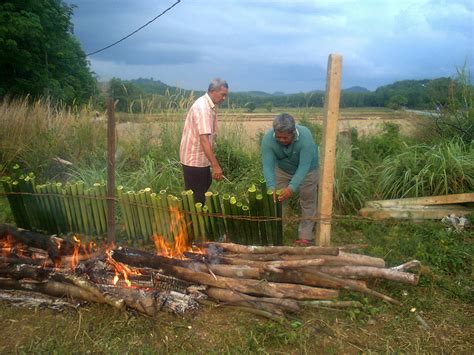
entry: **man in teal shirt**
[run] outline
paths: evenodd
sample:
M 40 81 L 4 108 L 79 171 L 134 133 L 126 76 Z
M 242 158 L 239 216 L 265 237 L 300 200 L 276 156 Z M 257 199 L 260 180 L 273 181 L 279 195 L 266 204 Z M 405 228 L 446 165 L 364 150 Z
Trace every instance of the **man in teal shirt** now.
M 284 189 L 279 197 L 279 201 L 284 201 L 291 197 L 294 193 L 299 192 L 302 217 L 298 230 L 299 240 L 295 243 L 303 245 L 309 245 L 314 237 L 313 233 L 314 219 L 316 211 L 318 176 L 318 149 L 308 128 L 295 124 L 294 118 L 286 112 L 275 117 L 273 124 L 273 129 L 269 129 L 264 135 L 261 146 L 263 171 L 268 189 Z

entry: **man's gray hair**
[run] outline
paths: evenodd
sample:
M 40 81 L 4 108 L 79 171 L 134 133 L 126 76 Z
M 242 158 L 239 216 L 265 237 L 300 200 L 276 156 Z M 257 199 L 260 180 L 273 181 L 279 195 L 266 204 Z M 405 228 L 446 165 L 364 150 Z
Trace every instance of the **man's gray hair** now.
M 219 90 L 221 87 L 226 87 L 224 88 L 228 89 L 228 85 L 226 81 L 220 78 L 214 78 L 210 83 L 208 88 L 208 92 L 215 91 Z
M 294 133 L 296 129 L 295 125 L 295 121 L 293 117 L 287 113 L 283 113 L 279 115 L 278 115 L 274 118 L 273 125 L 273 129 L 278 132 L 285 133 Z

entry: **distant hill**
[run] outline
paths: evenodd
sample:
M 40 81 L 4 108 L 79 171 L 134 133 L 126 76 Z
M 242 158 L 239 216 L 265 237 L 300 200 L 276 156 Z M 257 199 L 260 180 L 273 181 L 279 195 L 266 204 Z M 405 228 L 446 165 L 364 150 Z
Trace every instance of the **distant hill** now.
M 261 91 L 248 91 L 244 92 L 235 92 L 239 94 L 246 95 L 256 97 L 270 97 L 274 95 Z
M 354 86 L 346 89 L 343 89 L 342 92 L 346 92 L 363 93 L 368 93 L 371 91 L 363 87 L 359 86 Z

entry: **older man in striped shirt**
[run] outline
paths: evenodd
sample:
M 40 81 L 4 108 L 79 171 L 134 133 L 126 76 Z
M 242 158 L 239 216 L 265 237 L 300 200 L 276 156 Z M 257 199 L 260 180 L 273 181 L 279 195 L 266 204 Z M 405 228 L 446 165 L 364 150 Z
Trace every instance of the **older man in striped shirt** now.
M 193 190 L 195 201 L 204 203 L 205 199 L 204 193 L 209 189 L 213 178 L 218 181 L 222 179 L 223 175 L 222 170 L 213 152 L 213 143 L 217 128 L 217 117 L 216 106 L 223 102 L 227 96 L 228 92 L 228 85 L 226 81 L 218 78 L 212 80 L 209 85 L 207 93 L 196 100 L 188 112 L 186 118 L 180 145 L 180 161 L 183 168 L 185 188 Z

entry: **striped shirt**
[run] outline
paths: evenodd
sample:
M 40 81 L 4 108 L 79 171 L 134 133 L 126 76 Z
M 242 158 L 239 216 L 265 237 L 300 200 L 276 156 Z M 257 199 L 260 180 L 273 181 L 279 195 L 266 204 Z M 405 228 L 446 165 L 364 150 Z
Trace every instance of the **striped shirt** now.
M 203 150 L 200 141 L 200 135 L 209 135 L 211 146 L 217 129 L 217 115 L 214 104 L 208 94 L 206 94 L 197 99 L 191 107 L 187 114 L 180 145 L 180 162 L 184 165 L 195 167 L 206 167 L 211 165 Z

